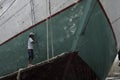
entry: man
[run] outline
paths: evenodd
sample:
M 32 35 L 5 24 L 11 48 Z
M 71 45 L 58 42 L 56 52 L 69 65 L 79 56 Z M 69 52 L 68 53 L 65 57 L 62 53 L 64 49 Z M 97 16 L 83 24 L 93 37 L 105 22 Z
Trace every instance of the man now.
M 32 63 L 34 56 L 33 50 L 34 38 L 34 33 L 32 31 L 29 36 L 28 43 L 28 51 L 29 59 L 28 57 L 29 62 L 28 60 L 28 66 L 31 66 L 32 64 Z

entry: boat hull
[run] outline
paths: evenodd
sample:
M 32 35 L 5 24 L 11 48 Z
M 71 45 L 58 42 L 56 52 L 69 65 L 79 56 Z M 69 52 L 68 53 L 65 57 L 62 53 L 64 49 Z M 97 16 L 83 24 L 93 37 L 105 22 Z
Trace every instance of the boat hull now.
M 96 74 L 102 80 L 104 80 L 108 73 L 110 69 L 115 57 L 117 52 L 116 49 L 116 41 L 110 24 L 98 0 L 83 0 L 71 6 L 70 6 L 63 10 L 53 15 L 50 16 L 48 20 L 44 20 L 30 27 L 29 29 L 25 30 L 18 35 L 12 38 L 5 43 L 0 46 L 0 63 L 3 65 L 0 65 L 0 76 L 4 76 L 5 75 L 13 72 L 17 70 L 22 67 L 26 67 L 28 62 L 27 45 L 27 40 L 30 32 L 34 32 L 35 34 L 35 38 L 34 53 L 35 55 L 33 63 L 35 64 L 53 57 L 58 55 L 64 52 L 74 51 L 78 51 L 79 52 L 79 56 L 83 59 Z

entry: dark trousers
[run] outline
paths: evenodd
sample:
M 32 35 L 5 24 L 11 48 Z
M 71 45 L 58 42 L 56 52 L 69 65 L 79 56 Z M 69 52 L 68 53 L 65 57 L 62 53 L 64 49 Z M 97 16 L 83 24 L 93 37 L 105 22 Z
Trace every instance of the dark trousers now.
M 34 57 L 33 49 L 28 49 L 28 55 L 29 55 L 28 59 L 30 62 L 31 63 Z

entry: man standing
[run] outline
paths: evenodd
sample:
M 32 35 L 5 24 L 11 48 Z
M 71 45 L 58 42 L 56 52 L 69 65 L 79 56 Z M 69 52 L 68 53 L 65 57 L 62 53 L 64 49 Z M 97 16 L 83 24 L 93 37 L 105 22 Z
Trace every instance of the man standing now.
M 32 63 L 34 56 L 33 48 L 34 40 L 34 33 L 32 31 L 29 36 L 28 43 L 28 51 L 29 59 L 28 57 L 29 62 L 28 60 L 28 66 L 31 66 L 32 64 Z

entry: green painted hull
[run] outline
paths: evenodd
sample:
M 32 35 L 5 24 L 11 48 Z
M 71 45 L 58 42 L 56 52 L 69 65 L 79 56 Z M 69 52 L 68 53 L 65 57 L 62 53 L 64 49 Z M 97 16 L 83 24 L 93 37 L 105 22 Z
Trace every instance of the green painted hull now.
M 93 70 L 99 77 L 102 80 L 104 80 L 108 73 L 110 69 L 115 57 L 117 52 L 116 49 L 116 42 L 111 28 L 107 18 L 106 17 L 98 1 L 99 0 L 83 0 L 71 7 L 56 15 L 52 17 L 51 18 L 48 23 L 48 34 L 47 36 L 47 31 L 46 22 L 42 22 L 41 24 L 35 25 L 35 26 L 16 37 L 12 39 L 6 43 L 0 46 L 0 76 L 3 76 L 13 72 L 17 70 L 22 67 L 26 67 L 27 65 L 27 42 L 28 36 L 31 31 L 35 33 L 35 39 L 34 52 L 35 56 L 34 60 L 34 64 L 45 60 L 47 59 L 47 52 L 49 52 L 49 56 L 51 59 L 52 55 L 52 49 L 54 52 L 54 56 L 58 55 L 64 52 L 73 51 L 79 51 L 79 55 Z M 49 46 L 46 46 L 48 42 Z

